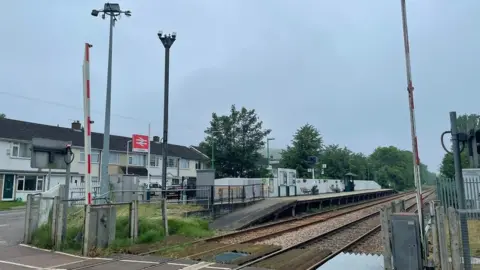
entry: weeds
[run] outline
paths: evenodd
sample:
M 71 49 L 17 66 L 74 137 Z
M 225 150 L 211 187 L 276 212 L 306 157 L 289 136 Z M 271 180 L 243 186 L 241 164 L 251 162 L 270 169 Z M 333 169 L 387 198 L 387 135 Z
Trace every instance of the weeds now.
M 133 244 L 129 237 L 130 233 L 129 228 L 129 221 L 127 216 L 118 216 L 116 222 L 115 239 L 107 249 L 103 250 L 97 250 L 96 253 L 104 255 L 117 252 L 125 252 L 134 245 L 149 244 L 159 242 L 165 240 L 164 231 L 161 218 L 157 217 L 150 218 L 144 217 L 139 217 L 139 228 L 137 240 Z M 208 227 L 208 221 L 197 218 L 173 218 L 168 220 L 169 232 L 170 235 L 179 235 L 194 239 L 208 237 L 214 234 Z M 69 221 L 64 242 L 61 249 L 65 251 L 77 252 L 81 250 L 82 246 L 83 223 L 76 217 L 69 216 Z M 50 224 L 44 224 L 35 231 L 32 236 L 32 243 L 34 246 L 46 249 L 53 249 Z

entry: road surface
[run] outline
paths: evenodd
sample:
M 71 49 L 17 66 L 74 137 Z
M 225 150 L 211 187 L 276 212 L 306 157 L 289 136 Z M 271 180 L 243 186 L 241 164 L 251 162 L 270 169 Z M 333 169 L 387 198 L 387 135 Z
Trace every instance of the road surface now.
M 25 210 L 13 210 L 9 211 L 0 211 L 0 248 L 6 246 L 16 245 L 22 242 L 23 238 L 24 218 L 25 214 Z

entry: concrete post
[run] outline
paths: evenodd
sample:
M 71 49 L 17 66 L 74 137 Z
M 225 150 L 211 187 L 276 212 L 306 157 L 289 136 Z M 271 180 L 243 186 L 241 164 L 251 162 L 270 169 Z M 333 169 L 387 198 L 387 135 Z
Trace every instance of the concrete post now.
M 436 222 L 438 230 L 437 229 L 438 234 L 439 252 L 441 269 L 444 269 L 449 270 L 449 256 L 447 246 L 447 241 L 445 229 L 445 222 L 444 224 L 445 216 L 444 207 L 440 206 L 439 206 L 435 208 L 436 218 Z
M 460 252 L 460 235 L 457 215 L 455 209 L 449 206 L 448 211 L 448 215 L 450 235 L 450 244 L 452 256 L 452 269 L 455 270 L 459 270 L 463 269 L 462 266 Z
M 31 215 L 32 197 L 31 193 L 27 195 L 26 211 L 25 215 L 24 236 L 24 243 L 26 244 L 30 244 L 31 237 L 30 233 Z
M 52 212 L 52 221 L 50 231 L 51 229 L 51 235 L 50 235 L 52 246 L 55 246 L 56 241 L 56 237 L 57 233 L 56 234 L 57 229 L 58 217 L 58 209 L 59 209 L 58 205 L 60 200 L 58 196 L 55 196 L 53 199 Z
M 85 215 L 84 234 L 83 253 L 84 256 L 88 256 L 89 249 L 91 244 L 90 241 L 91 240 L 90 233 L 90 227 L 91 209 L 91 205 L 86 205 L 85 208 Z
M 139 231 L 138 223 L 139 221 L 139 215 L 138 217 L 139 211 L 139 205 L 138 201 L 134 201 L 134 229 L 135 227 L 134 234 L 134 240 L 137 240 Z
M 381 210 L 380 220 L 381 224 L 381 231 L 382 239 L 384 250 L 383 254 L 384 260 L 384 269 L 387 270 L 393 270 L 392 257 L 390 230 L 391 230 L 390 225 L 390 211 L 392 210 L 387 207 L 385 205 Z
M 55 241 L 54 246 L 56 250 L 60 250 L 62 246 L 63 225 L 63 209 L 65 206 L 65 204 L 59 203 L 58 205 L 59 207 L 57 211 L 57 215 L 58 215 L 57 219 Z
M 436 202 L 432 200 L 429 204 L 430 208 L 430 213 L 431 229 L 432 237 L 433 253 L 433 257 L 434 269 L 439 269 L 440 267 L 439 243 L 438 236 L 438 229 L 436 219 L 436 212 L 435 214 L 436 206 Z

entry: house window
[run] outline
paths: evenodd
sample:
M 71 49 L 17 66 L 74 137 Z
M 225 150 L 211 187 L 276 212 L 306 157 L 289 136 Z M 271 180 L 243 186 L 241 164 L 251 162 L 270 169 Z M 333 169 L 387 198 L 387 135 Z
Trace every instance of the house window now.
M 12 157 L 29 158 L 31 157 L 31 149 L 29 144 L 23 143 L 13 143 L 12 146 L 12 151 L 11 155 Z
M 91 155 L 91 162 L 94 163 L 99 163 L 100 157 L 100 151 L 96 150 L 92 150 Z M 85 155 L 84 151 L 81 151 L 80 154 L 80 162 L 85 162 Z
M 180 185 L 180 180 L 176 178 L 173 178 L 172 181 L 172 185 Z
M 91 176 L 91 182 L 94 183 L 98 183 L 99 182 L 99 178 L 94 176 Z
M 37 182 L 36 189 L 40 191 L 43 191 L 43 187 L 44 177 L 42 176 L 38 176 L 37 178 Z
M 160 157 L 155 155 L 151 155 L 150 158 L 150 166 L 153 167 L 159 167 L 160 161 L 161 163 L 161 159 Z
M 201 170 L 201 163 L 200 162 L 196 162 L 195 165 L 195 169 L 199 170 L 200 168 Z
M 17 176 L 17 190 L 20 191 L 43 191 L 44 176 L 36 176 L 32 175 L 34 176 Z
M 109 159 L 109 164 L 119 164 L 119 153 L 114 152 L 110 152 Z
M 181 159 L 180 162 L 180 168 L 183 169 L 189 169 L 189 160 L 183 159 Z
M 133 154 L 129 156 L 129 165 L 140 166 L 145 166 L 146 164 L 146 156 L 144 155 Z
M 175 158 L 168 158 L 168 162 L 167 167 L 177 167 L 177 159 Z

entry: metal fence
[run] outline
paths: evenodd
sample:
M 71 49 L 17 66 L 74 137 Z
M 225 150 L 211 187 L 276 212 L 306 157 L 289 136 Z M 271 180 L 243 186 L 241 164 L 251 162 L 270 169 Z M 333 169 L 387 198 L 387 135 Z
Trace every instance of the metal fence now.
M 456 209 L 458 208 L 458 196 L 457 192 L 455 179 L 443 178 L 439 178 L 436 185 L 437 189 L 437 197 L 445 208 L 452 207 Z M 465 203 L 466 209 L 480 209 L 480 177 L 464 177 Z
M 251 185 L 206 186 L 185 187 L 173 186 L 167 186 L 166 190 L 159 188 L 149 188 L 142 186 L 135 190 L 111 190 L 107 196 L 108 201 L 117 203 L 130 202 L 134 200 L 141 202 L 153 202 L 162 200 L 164 196 L 169 204 L 192 204 L 201 205 L 208 209 L 214 205 L 225 205 L 243 203 L 265 199 L 264 184 L 253 184 Z M 85 188 L 81 187 L 70 188 L 69 197 L 71 204 L 83 205 L 83 200 L 85 196 Z M 100 190 L 94 190 L 93 197 L 97 198 Z
M 56 235 L 56 216 L 59 209 L 56 207 L 58 198 L 52 197 L 45 197 L 40 194 L 29 194 L 27 197 L 24 231 L 24 243 L 31 244 L 44 248 L 52 248 L 54 244 Z
M 455 270 L 459 269 L 471 270 L 474 264 L 480 269 L 480 177 L 464 177 L 465 202 L 465 209 L 459 209 L 459 198 L 455 180 L 443 178 L 437 180 L 437 197 L 439 206 L 437 209 L 436 215 L 445 217 L 445 222 L 442 222 L 443 217 L 437 222 L 440 224 L 446 224 L 438 227 L 438 235 L 446 234 L 443 244 L 439 238 L 439 246 L 446 245 L 443 251 L 449 253 L 442 256 L 448 256 L 448 259 L 443 260 L 443 264 L 450 264 L 451 269 Z

